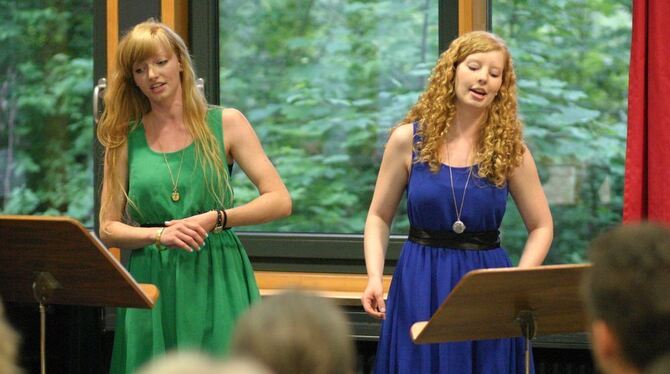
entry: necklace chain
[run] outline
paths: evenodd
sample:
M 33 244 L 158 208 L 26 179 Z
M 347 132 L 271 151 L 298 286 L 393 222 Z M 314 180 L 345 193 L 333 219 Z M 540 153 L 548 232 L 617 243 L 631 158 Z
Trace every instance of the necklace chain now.
M 176 202 L 180 200 L 180 195 L 178 189 L 178 185 L 181 173 L 184 158 L 185 148 L 181 150 L 181 154 L 179 166 L 176 180 L 175 180 L 165 152 L 162 152 L 163 157 L 167 167 L 173 187 L 172 191 L 171 196 L 172 201 Z M 159 146 L 162 148 L 159 142 Z
M 451 164 L 450 160 L 448 146 L 446 150 L 447 155 L 447 159 L 451 185 L 451 189 L 454 206 L 455 211 L 457 219 L 452 226 L 453 230 L 458 234 L 460 234 L 465 231 L 466 226 L 464 224 L 461 220 L 461 215 L 463 208 L 468 185 L 472 172 L 472 167 L 470 167 L 466 181 L 464 187 L 460 208 L 458 206 L 455 194 L 454 184 Z
M 178 185 L 181 173 L 184 157 L 186 147 L 182 148 L 178 171 L 177 174 L 177 178 L 175 179 L 169 163 L 165 152 L 162 151 L 164 149 L 159 139 L 160 135 L 159 133 L 156 140 L 160 148 L 165 163 L 168 170 L 172 186 L 171 200 L 174 202 L 178 202 L 180 199 L 180 194 L 178 189 Z

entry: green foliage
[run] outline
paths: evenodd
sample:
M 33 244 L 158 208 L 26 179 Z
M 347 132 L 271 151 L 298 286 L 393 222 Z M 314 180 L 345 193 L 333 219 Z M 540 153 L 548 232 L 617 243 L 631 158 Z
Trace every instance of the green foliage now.
M 69 215 L 92 227 L 93 219 L 93 203 L 92 152 L 93 128 L 90 106 L 92 74 L 92 0 L 46 1 L 6 1 L 1 1 L 3 29 L 0 33 L 0 44 L 7 47 L 0 49 L 0 152 L 5 167 L 0 167 L 2 186 L 0 193 L 0 211 L 4 214 L 26 214 Z
M 401 119 L 422 90 L 431 67 L 437 56 L 437 9 L 428 2 L 404 1 L 320 1 L 286 0 L 249 3 L 225 1 L 221 4 L 221 79 L 222 105 L 238 107 L 247 114 L 293 197 L 294 214 L 290 218 L 250 229 L 302 232 L 330 232 L 349 233 L 362 231 L 385 141 L 392 126 Z M 236 174 L 233 182 L 238 202 L 247 201 L 258 194 L 241 172 Z M 407 229 L 407 218 L 401 213 L 395 225 Z
M 256 230 L 311 232 L 362 232 L 388 130 L 401 118 L 420 93 L 437 56 L 437 6 L 429 1 L 261 0 L 253 3 L 221 2 L 221 92 L 223 105 L 236 107 L 247 113 L 294 199 L 294 213 L 291 218 L 249 229 Z M 594 233 L 620 220 L 625 140 L 627 74 L 631 23 L 630 0 L 567 0 L 537 3 L 529 0 L 497 0 L 492 2 L 494 30 L 509 42 L 516 64 L 521 112 L 526 125 L 525 136 L 537 162 L 543 182 L 572 190 L 572 200 L 558 201 L 551 196 L 557 191 L 548 191 L 555 223 L 555 238 L 548 263 L 584 261 L 584 249 Z M 528 235 L 511 199 L 503 227 L 505 246 L 517 260 Z M 233 178 L 238 204 L 249 200 L 258 193 L 239 171 Z M 568 186 L 551 173 L 551 166 L 572 167 L 575 184 Z M 408 225 L 403 203 L 392 231 L 405 233 Z
M 226 0 L 221 2 L 221 88 L 223 105 L 237 107 L 248 116 L 295 200 L 293 217 L 249 229 L 294 232 L 362 232 L 388 130 L 401 119 L 420 93 L 437 56 L 437 7 L 435 2 L 402 0 L 262 0 L 251 2 Z M 566 0 L 538 3 L 531 0 L 493 0 L 493 30 L 508 41 L 515 60 L 525 135 L 548 193 L 555 222 L 555 238 L 548 263 L 583 262 L 585 246 L 595 233 L 621 220 L 626 117 L 626 99 L 631 21 L 631 0 Z M 1 0 L 0 63 L 0 212 L 7 214 L 68 214 L 91 226 L 93 201 L 92 150 L 93 128 L 89 100 L 92 84 L 92 2 L 88 0 Z M 503 224 L 504 244 L 517 259 L 527 234 L 512 200 Z M 258 194 L 238 169 L 233 180 L 238 204 L 252 199 Z M 408 223 L 402 203 L 392 232 L 405 233 Z M 574 183 L 567 183 L 551 171 L 558 167 L 572 170 Z M 562 186 L 571 198 L 557 201 L 549 186 Z
M 520 108 L 525 124 L 525 136 L 536 160 L 543 182 L 547 182 L 551 177 L 548 172 L 553 165 L 575 169 L 574 184 L 555 180 L 561 191 L 572 190 L 574 196 L 571 201 L 554 202 L 551 206 L 555 227 L 555 237 L 548 259 L 548 263 L 583 262 L 588 243 L 596 233 L 620 221 L 623 201 L 623 180 L 625 145 L 628 71 L 631 27 L 631 0 L 606 1 L 602 0 L 567 0 L 538 3 L 528 0 L 494 0 L 493 19 L 494 31 L 507 41 L 512 51 L 519 83 Z M 504 223 L 505 235 L 504 244 L 517 258 L 524 244 L 525 229 L 517 212 L 509 208 Z M 552 202 L 552 191 L 545 189 Z

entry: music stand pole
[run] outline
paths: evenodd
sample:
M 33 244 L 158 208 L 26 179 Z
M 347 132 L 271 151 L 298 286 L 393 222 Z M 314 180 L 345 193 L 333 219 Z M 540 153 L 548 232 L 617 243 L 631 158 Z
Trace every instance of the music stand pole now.
M 522 310 L 519 314 L 516 320 L 519 324 L 521 328 L 522 335 L 525 339 L 525 373 L 530 374 L 530 363 L 531 341 L 535 336 L 536 324 L 533 312 L 529 310 Z
M 42 374 L 46 374 L 46 359 L 45 355 L 46 349 L 46 305 L 53 291 L 62 287 L 49 272 L 37 272 L 32 285 L 33 294 L 35 299 L 39 304 L 40 320 L 40 365 Z

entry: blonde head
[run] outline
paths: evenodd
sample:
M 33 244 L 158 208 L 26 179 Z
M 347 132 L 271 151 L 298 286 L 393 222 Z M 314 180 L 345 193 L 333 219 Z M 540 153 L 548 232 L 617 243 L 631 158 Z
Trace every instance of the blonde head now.
M 196 156 L 204 170 L 206 165 L 212 165 L 216 171 L 216 180 L 207 182 L 210 190 L 222 207 L 224 190 L 230 191 L 227 174 L 224 170 L 224 163 L 220 155 L 218 142 L 206 123 L 207 103 L 202 92 L 197 88 L 193 64 L 183 39 L 166 25 L 152 20 L 135 25 L 119 42 L 115 58 L 115 65 L 104 94 L 105 109 L 97 128 L 98 139 L 105 148 L 105 162 L 108 167 L 108 175 L 102 183 L 109 193 L 101 200 L 101 218 L 108 209 L 117 209 L 110 206 L 121 193 L 128 199 L 126 188 L 120 176 L 116 175 L 115 167 L 119 159 L 119 153 L 127 141 L 129 131 L 141 121 L 142 117 L 151 111 L 151 103 L 136 85 L 133 76 L 133 65 L 157 54 L 161 48 L 176 56 L 182 68 L 180 75 L 182 89 L 183 119 L 184 124 L 194 141 L 196 148 Z
M 446 51 L 442 53 L 433 70 L 426 89 L 417 102 L 409 111 L 402 123 L 418 122 L 419 141 L 415 145 L 417 156 L 416 162 L 423 162 L 428 164 L 433 172 L 437 172 L 441 167 L 440 150 L 450 126 L 454 120 L 456 108 L 455 79 L 457 66 L 471 54 L 498 51 L 503 52 L 505 61 L 500 90 L 489 107 L 482 126 L 475 152 L 479 170 L 479 176 L 486 178 L 498 186 L 503 186 L 514 169 L 520 165 L 524 149 L 522 137 L 522 125 L 517 114 L 516 80 L 511 55 L 504 41 L 492 33 L 481 31 L 475 31 L 463 35 L 454 40 Z
M 351 333 L 345 317 L 341 310 L 329 300 L 316 295 L 297 290 L 292 290 L 271 297 L 252 306 L 238 321 L 231 342 L 231 354 L 235 357 L 246 357 L 254 359 L 277 374 L 350 374 L 355 372 L 355 349 L 350 337 Z
M 0 298 L 0 373 L 7 374 L 15 374 L 22 373 L 22 370 L 17 366 L 19 349 L 19 336 L 9 324 L 5 317 L 3 304 Z

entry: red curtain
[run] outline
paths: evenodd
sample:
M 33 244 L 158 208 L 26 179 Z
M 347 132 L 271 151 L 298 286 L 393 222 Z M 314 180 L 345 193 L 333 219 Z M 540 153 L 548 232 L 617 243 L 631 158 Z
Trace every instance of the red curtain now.
M 625 172 L 623 221 L 628 222 L 644 220 L 660 221 L 670 223 L 670 0 L 633 0 L 633 25 L 629 76 L 628 127 Z

